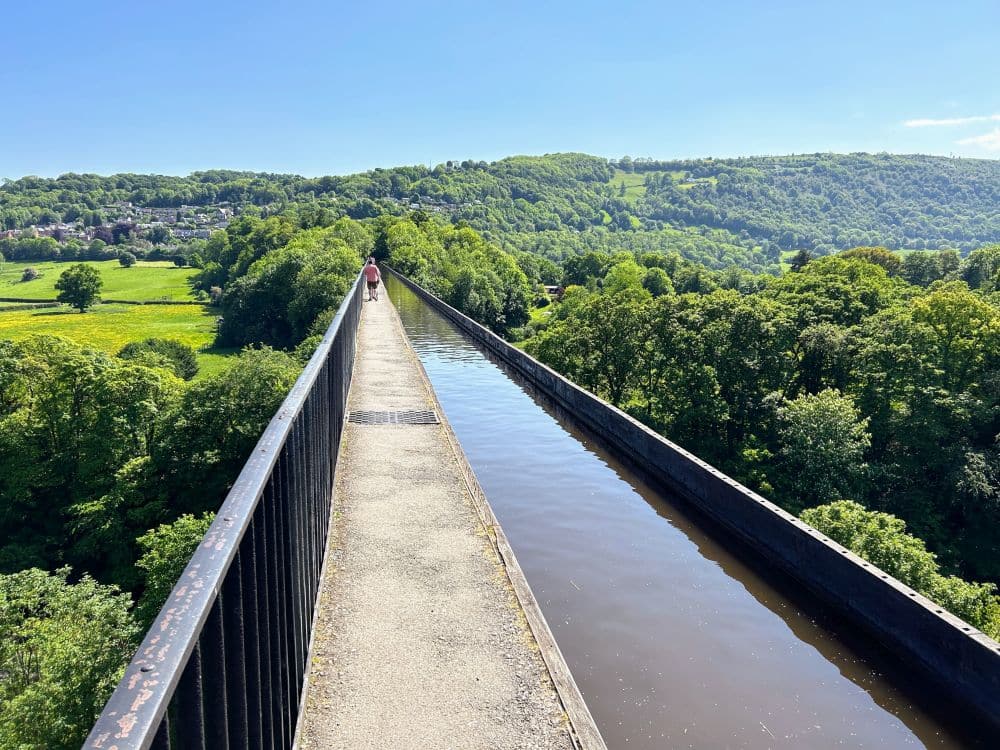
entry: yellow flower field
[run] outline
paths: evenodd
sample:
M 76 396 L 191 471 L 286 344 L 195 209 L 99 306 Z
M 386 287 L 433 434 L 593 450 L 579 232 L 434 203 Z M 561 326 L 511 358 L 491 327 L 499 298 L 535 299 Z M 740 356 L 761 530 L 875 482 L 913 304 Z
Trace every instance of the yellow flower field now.
M 216 372 L 224 366 L 228 352 L 210 349 L 213 340 L 217 311 L 206 306 L 186 305 L 109 305 L 96 306 L 82 314 L 66 307 L 8 311 L 0 312 L 0 339 L 19 340 L 33 334 L 57 335 L 115 354 L 127 343 L 153 337 L 174 339 L 193 347 L 198 353 L 200 376 Z

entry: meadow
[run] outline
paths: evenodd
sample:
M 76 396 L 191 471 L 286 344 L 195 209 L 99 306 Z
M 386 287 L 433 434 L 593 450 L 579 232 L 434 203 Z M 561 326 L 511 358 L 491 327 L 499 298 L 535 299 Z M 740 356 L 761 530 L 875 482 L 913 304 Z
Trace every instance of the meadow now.
M 0 313 L 0 339 L 18 340 L 37 334 L 61 336 L 115 355 L 126 343 L 152 337 L 175 339 L 196 349 L 200 369 L 198 378 L 212 374 L 224 368 L 232 351 L 212 348 L 217 313 L 212 307 L 191 305 L 125 305 L 108 304 L 97 306 L 82 314 L 68 307 L 5 311 Z
M 610 182 L 617 190 L 623 182 L 626 188 L 625 195 L 627 199 L 634 200 L 645 195 L 646 191 L 645 182 L 645 175 L 641 173 L 634 173 L 616 169 Z
M 189 279 L 198 271 L 192 268 L 178 268 L 172 262 L 160 261 L 140 261 L 130 268 L 122 267 L 117 260 L 103 261 L 83 261 L 87 265 L 95 267 L 101 274 L 104 284 L 101 293 L 102 298 L 129 301 L 194 301 Z M 36 300 L 54 300 L 58 293 L 55 288 L 55 284 L 61 274 L 72 263 L 49 262 L 4 262 L 0 268 L 0 298 L 12 298 Z M 40 273 L 39 278 L 25 282 L 20 281 L 26 267 L 33 267 Z
M 780 266 L 782 273 L 788 273 L 791 269 L 791 261 L 800 250 L 783 250 L 780 255 Z

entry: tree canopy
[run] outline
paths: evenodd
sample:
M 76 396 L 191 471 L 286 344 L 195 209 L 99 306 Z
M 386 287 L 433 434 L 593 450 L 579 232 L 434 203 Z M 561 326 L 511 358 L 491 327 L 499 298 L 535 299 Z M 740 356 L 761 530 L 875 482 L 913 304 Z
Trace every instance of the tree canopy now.
M 93 267 L 82 263 L 74 265 L 63 271 L 54 286 L 59 292 L 57 300 L 75 307 L 82 313 L 98 301 L 103 282 L 100 273 Z
M 131 618 L 129 594 L 120 593 L 116 587 L 99 585 L 87 575 L 75 583 L 68 582 L 69 568 L 62 568 L 52 574 L 35 568 L 0 576 L 0 746 L 7 748 L 46 748 L 68 750 L 78 748 L 123 673 L 124 666 L 138 644 L 139 629 Z
M 868 248 L 816 259 L 778 278 L 704 269 L 677 256 L 587 253 L 567 259 L 562 266 L 566 293 L 521 333 L 526 351 L 792 511 L 848 497 L 900 517 L 938 556 L 945 571 L 1000 582 L 996 551 L 1000 541 L 1000 303 L 983 253 L 973 255 L 927 285 L 907 283 L 905 260 L 880 248 Z M 664 275 L 654 296 L 646 281 L 653 268 Z M 970 263 L 988 269 L 980 275 L 969 271 Z
M 676 252 L 716 270 L 735 264 L 757 271 L 776 271 L 782 250 L 804 250 L 818 256 L 858 246 L 934 250 L 952 248 L 965 251 L 1000 241 L 1000 168 L 996 161 L 882 154 L 826 154 L 662 161 L 647 159 L 610 160 L 575 152 L 532 157 L 519 156 L 488 162 L 468 160 L 435 167 L 407 166 L 350 175 L 315 177 L 213 170 L 180 177 L 126 174 L 108 176 L 68 174 L 52 179 L 27 177 L 0 185 L 0 227 L 13 229 L 68 220 L 101 227 L 102 213 L 123 204 L 156 208 L 224 205 L 284 214 L 302 229 L 327 225 L 338 218 L 370 219 L 385 213 L 401 215 L 413 207 L 445 216 L 454 224 L 466 224 L 508 251 L 529 251 L 557 261 L 590 250 Z M 21 247 L 22 240 L 0 240 L 0 251 L 10 259 L 49 259 L 62 251 L 50 236 Z M 106 242 L 121 241 L 127 230 L 108 226 Z M 151 242 L 165 241 L 166 228 L 156 227 Z

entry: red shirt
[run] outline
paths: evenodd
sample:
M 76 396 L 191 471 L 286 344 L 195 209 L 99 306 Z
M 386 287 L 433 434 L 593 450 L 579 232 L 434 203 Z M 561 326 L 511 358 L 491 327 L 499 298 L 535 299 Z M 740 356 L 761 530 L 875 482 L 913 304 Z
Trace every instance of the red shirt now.
M 368 282 L 374 282 L 379 280 L 380 276 L 379 272 L 377 268 L 374 264 L 370 264 L 365 266 L 363 270 L 365 277 Z

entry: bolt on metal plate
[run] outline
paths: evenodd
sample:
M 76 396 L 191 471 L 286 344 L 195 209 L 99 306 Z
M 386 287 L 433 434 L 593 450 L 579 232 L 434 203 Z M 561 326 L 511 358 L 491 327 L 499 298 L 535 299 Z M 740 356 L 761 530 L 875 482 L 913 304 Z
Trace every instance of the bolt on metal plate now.
M 438 424 L 440 421 L 435 411 L 431 410 L 387 411 L 372 411 L 362 410 L 349 412 L 348 422 L 365 425 L 405 424 L 409 425 L 418 424 Z

